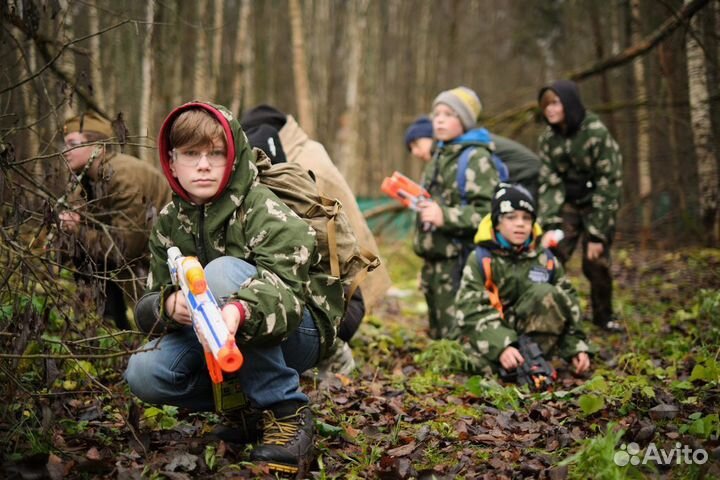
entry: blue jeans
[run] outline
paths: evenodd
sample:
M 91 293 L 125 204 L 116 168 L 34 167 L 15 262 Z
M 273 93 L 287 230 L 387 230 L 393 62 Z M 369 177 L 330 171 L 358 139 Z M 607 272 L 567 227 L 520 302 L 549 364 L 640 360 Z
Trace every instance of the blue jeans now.
M 214 410 L 212 387 L 202 348 L 192 327 L 188 326 L 150 342 L 139 352 L 130 357 L 125 376 L 132 392 L 143 401 L 155 404 L 165 404 L 206 411 Z M 280 345 L 258 347 L 247 345 L 239 345 L 244 358 L 244 364 L 236 374 L 253 408 L 264 409 L 283 401 L 309 402 L 307 396 L 299 390 L 299 374 L 313 367 L 318 361 L 320 344 L 318 331 L 309 311 L 305 308 L 300 326 Z M 209 288 L 217 298 L 227 297 L 238 291 L 243 283 L 256 274 L 256 267 L 242 260 L 232 257 L 221 257 L 209 263 L 205 269 Z

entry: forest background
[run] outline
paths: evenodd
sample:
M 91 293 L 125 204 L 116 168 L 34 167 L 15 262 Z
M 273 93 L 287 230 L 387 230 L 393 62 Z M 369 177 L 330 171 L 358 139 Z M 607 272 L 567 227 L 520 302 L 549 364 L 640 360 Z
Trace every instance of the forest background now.
M 681 236 L 717 242 L 719 233 L 718 152 L 720 133 L 720 3 L 716 0 L 564 0 L 446 0 L 434 2 L 417 0 L 340 0 L 111 1 L 2 1 L 0 104 L 0 139 L 5 169 L 20 166 L 40 180 L 44 192 L 18 187 L 15 200 L 33 210 L 62 193 L 67 172 L 58 155 L 63 117 L 92 106 L 113 120 L 120 116 L 127 130 L 128 151 L 156 163 L 155 138 L 163 117 L 175 106 L 193 99 L 211 100 L 229 106 L 236 114 L 263 102 L 295 116 L 306 131 L 323 143 L 360 198 L 378 198 L 381 179 L 396 169 L 417 179 L 423 165 L 409 157 L 402 140 L 405 127 L 428 109 L 439 91 L 463 84 L 477 90 L 483 103 L 482 123 L 493 131 L 516 139 L 533 149 L 542 127 L 535 104 L 538 88 L 561 77 L 578 80 L 586 105 L 600 114 L 620 144 L 624 157 L 624 193 L 619 225 L 621 238 L 669 241 Z
M 673 470 L 678 478 L 718 474 L 720 377 L 719 159 L 720 141 L 720 0 L 274 0 L 254 1 L 0 0 L 0 439 L 3 450 L 2 474 L 9 478 L 116 476 L 122 478 L 232 477 L 240 468 L 263 475 L 245 464 L 243 452 L 199 438 L 217 418 L 190 416 L 171 408 L 137 404 L 121 378 L 124 362 L 143 337 L 133 332 L 118 333 L 99 319 L 97 290 L 74 283 L 73 274 L 44 244 L 64 204 L 70 175 L 59 153 L 64 148 L 61 130 L 64 118 L 91 107 L 114 121 L 123 149 L 156 164 L 155 138 L 162 119 L 175 106 L 196 98 L 226 104 L 237 114 L 264 102 L 295 116 L 306 131 L 322 142 L 362 202 L 381 201 L 380 182 L 395 169 L 418 179 L 423 164 L 411 158 L 403 143 L 403 132 L 440 91 L 463 84 L 477 91 L 483 102 L 482 124 L 533 149 L 541 129 L 535 98 L 540 86 L 564 77 L 578 81 L 586 106 L 599 113 L 619 142 L 624 156 L 624 191 L 612 272 L 618 285 L 616 303 L 627 330 L 622 336 L 591 333 L 601 348 L 592 379 L 566 378 L 556 394 L 539 396 L 478 377 L 454 376 L 459 354 L 446 344 L 430 342 L 421 330 L 427 319 L 415 284 L 419 263 L 402 237 L 385 221 L 382 246 L 396 289 L 364 322 L 355 345 L 359 371 L 328 386 L 306 385 L 316 404 L 320 427 L 318 474 L 321 478 L 422 478 L 421 467 L 451 478 L 475 478 L 489 470 L 500 475 L 625 478 L 631 474 L 612 462 L 621 442 L 679 441 L 710 452 L 712 463 Z M 573 281 L 585 293 L 576 259 L 569 267 Z M 691 242 L 713 248 L 677 248 Z

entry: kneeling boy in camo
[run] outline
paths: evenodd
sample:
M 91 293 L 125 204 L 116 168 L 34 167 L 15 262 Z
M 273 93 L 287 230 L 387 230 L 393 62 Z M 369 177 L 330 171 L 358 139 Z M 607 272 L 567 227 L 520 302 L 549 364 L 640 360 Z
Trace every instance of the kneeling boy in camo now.
M 159 132 L 159 151 L 162 168 L 174 193 L 173 200 L 161 213 L 150 238 L 151 261 L 148 293 L 141 299 L 135 311 L 140 328 L 151 333 L 166 333 L 130 358 L 125 377 L 133 393 L 146 402 L 179 406 L 194 410 L 211 410 L 217 408 L 201 345 L 195 335 L 186 299 L 171 282 L 167 264 L 167 248 L 177 246 L 184 255 L 196 256 L 205 269 L 210 292 L 223 301 L 222 316 L 246 360 L 235 375 L 252 409 L 228 415 L 229 425 L 237 427 L 236 442 L 249 442 L 262 435 L 262 442 L 252 450 L 251 460 L 266 462 L 271 470 L 299 474 L 310 463 L 313 447 L 314 425 L 308 398 L 299 388 L 299 373 L 315 366 L 326 354 L 335 337 L 336 328 L 344 309 L 344 294 L 340 281 L 321 270 L 315 231 L 258 180 L 258 166 L 265 157 L 260 151 L 251 149 L 238 121 L 223 107 L 193 101 L 172 111 Z M 258 412 L 262 412 L 261 433 L 253 420 Z
M 536 208 L 534 200 L 523 186 L 502 183 L 496 188 L 492 201 L 492 212 L 482 220 L 475 237 L 476 248 L 469 256 L 456 299 L 456 322 L 451 331 L 450 338 L 460 340 L 471 359 L 473 370 L 479 371 L 488 366 L 495 370 L 501 365 L 507 372 L 518 368 L 524 361 L 516 343 L 521 335 L 527 335 L 537 343 L 546 355 L 556 353 L 572 363 L 574 373 L 581 374 L 590 368 L 589 346 L 581 327 L 577 294 L 564 274 L 563 268 L 549 251 L 540 246 L 541 229 L 536 223 Z

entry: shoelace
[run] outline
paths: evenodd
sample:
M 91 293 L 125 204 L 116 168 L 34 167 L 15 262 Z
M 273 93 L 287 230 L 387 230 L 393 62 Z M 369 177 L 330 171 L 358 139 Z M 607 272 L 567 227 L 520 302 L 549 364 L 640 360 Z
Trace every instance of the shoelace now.
M 267 444 L 284 445 L 294 439 L 298 432 L 300 422 L 298 413 L 280 419 L 276 419 L 272 411 L 264 411 L 264 430 L 263 443 Z

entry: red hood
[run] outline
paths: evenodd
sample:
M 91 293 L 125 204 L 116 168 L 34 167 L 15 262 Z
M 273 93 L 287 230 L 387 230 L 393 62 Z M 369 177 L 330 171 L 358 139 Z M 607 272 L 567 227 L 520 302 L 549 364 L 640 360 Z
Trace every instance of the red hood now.
M 226 135 L 227 151 L 228 158 L 234 161 L 236 154 L 234 136 L 230 123 L 224 114 L 212 104 L 194 101 L 182 105 L 174 109 L 166 118 L 161 127 L 158 138 L 158 144 L 161 167 L 173 191 L 184 200 L 189 203 L 193 203 L 188 194 L 173 175 L 170 169 L 170 152 L 171 148 L 169 140 L 169 136 L 172 125 L 178 116 L 183 112 L 191 109 L 200 108 L 212 114 L 216 120 L 220 123 Z M 216 194 L 210 201 L 211 202 L 218 198 L 223 192 L 229 182 L 233 169 L 233 163 L 228 161 L 219 188 Z

